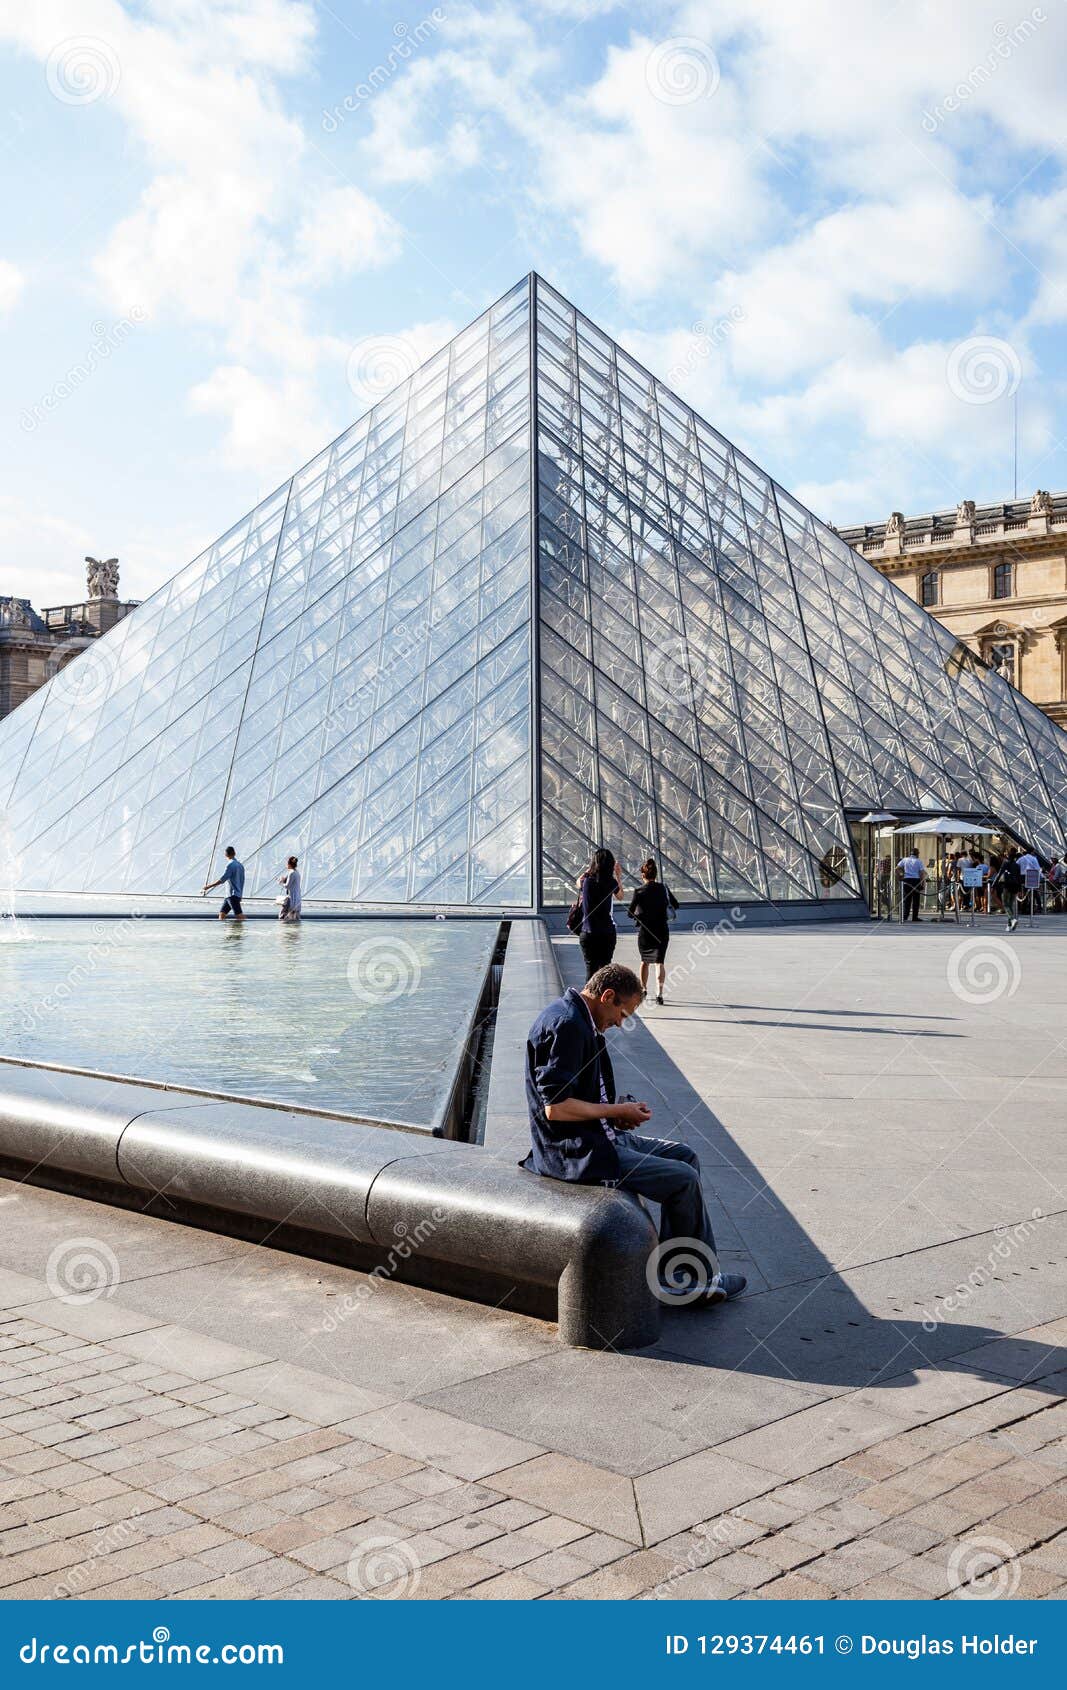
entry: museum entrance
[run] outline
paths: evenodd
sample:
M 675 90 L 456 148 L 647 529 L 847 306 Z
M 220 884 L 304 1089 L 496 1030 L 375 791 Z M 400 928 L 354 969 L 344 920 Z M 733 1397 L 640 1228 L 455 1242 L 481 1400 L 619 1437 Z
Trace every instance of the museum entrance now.
M 987 884 L 1010 846 L 1021 843 L 992 817 L 911 812 L 869 811 L 862 814 L 849 812 L 849 823 L 860 869 L 863 889 L 872 917 L 883 920 L 901 920 L 903 893 L 896 866 L 913 850 L 918 856 L 925 872 L 919 913 L 935 919 L 954 917 L 962 905 L 981 913 L 996 907 L 998 900 Z M 982 884 L 964 888 L 960 876 L 950 876 L 949 866 L 960 853 L 978 858 L 983 869 Z

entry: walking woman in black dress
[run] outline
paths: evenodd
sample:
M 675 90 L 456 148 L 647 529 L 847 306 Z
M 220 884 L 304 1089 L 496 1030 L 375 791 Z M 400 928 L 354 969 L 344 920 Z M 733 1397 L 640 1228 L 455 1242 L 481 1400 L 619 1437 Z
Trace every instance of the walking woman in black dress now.
M 662 1005 L 665 979 L 665 957 L 669 941 L 669 910 L 677 911 L 679 905 L 672 892 L 658 880 L 657 863 L 650 857 L 641 867 L 642 885 L 634 891 L 628 911 L 637 923 L 641 986 L 646 989 L 650 965 L 655 964 L 657 971 L 657 1004 Z
M 612 852 L 602 847 L 594 851 L 589 865 L 577 881 L 582 917 L 580 945 L 585 963 L 587 979 L 613 959 L 617 936 L 612 910 L 612 901 L 623 897 L 621 872 Z

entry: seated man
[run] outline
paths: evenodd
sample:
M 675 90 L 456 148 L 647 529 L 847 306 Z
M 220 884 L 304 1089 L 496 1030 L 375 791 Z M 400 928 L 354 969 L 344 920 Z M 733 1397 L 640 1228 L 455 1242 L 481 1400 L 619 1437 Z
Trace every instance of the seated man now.
M 711 1225 L 703 1199 L 698 1158 L 688 1145 L 634 1133 L 653 1113 L 647 1103 L 616 1099 L 612 1069 L 603 1033 L 635 1015 L 644 995 L 638 977 L 622 964 L 610 963 L 596 972 L 581 990 L 571 988 L 544 1009 L 531 1028 L 527 1043 L 526 1087 L 533 1149 L 522 1165 L 542 1175 L 565 1181 L 613 1186 L 640 1194 L 661 1205 L 660 1249 L 657 1253 L 657 1294 L 666 1302 L 717 1304 L 739 1293 L 746 1285 L 745 1277 L 720 1271 Z M 687 1274 L 683 1281 L 674 1276 L 669 1265 L 672 1255 Z

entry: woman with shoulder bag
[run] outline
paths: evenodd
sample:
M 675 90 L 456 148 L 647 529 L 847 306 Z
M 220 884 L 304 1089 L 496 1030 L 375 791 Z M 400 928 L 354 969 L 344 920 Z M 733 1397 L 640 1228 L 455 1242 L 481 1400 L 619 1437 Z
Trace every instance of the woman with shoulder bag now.
M 656 1003 L 662 1006 L 665 980 L 665 956 L 669 941 L 669 921 L 673 912 L 677 912 L 679 905 L 670 889 L 659 881 L 656 861 L 650 857 L 641 867 L 642 885 L 634 891 L 628 912 L 637 924 L 641 987 L 647 988 L 649 969 L 654 963 L 657 970 L 657 988 Z
M 579 941 L 585 963 L 587 979 L 613 959 L 617 937 L 612 909 L 613 901 L 622 898 L 621 871 L 612 851 L 602 847 L 594 852 L 587 868 L 578 879 L 578 900 L 567 925 L 580 916 Z

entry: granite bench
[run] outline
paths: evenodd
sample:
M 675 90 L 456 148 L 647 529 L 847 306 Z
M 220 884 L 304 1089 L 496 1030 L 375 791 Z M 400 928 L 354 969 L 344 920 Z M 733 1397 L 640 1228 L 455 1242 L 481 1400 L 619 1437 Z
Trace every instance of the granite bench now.
M 643 1347 L 658 1338 L 660 1309 L 644 1274 L 656 1237 L 650 1218 L 635 1199 L 614 1190 L 567 1186 L 520 1170 L 511 1146 L 461 1144 L 383 1126 L 170 1091 L 162 1088 L 7 1062 L 0 1063 L 0 1155 L 24 1169 L 47 1168 L 66 1175 L 76 1191 L 81 1180 L 151 1197 L 162 1193 L 173 1203 L 252 1217 L 334 1240 L 354 1266 L 366 1266 L 367 1250 L 396 1254 L 398 1239 L 419 1259 L 419 1283 L 432 1284 L 434 1264 L 462 1269 L 470 1293 L 501 1301 L 501 1287 L 541 1287 L 551 1308 L 553 1290 L 561 1342 L 590 1348 Z M 401 1261 L 394 1276 L 409 1277 Z

